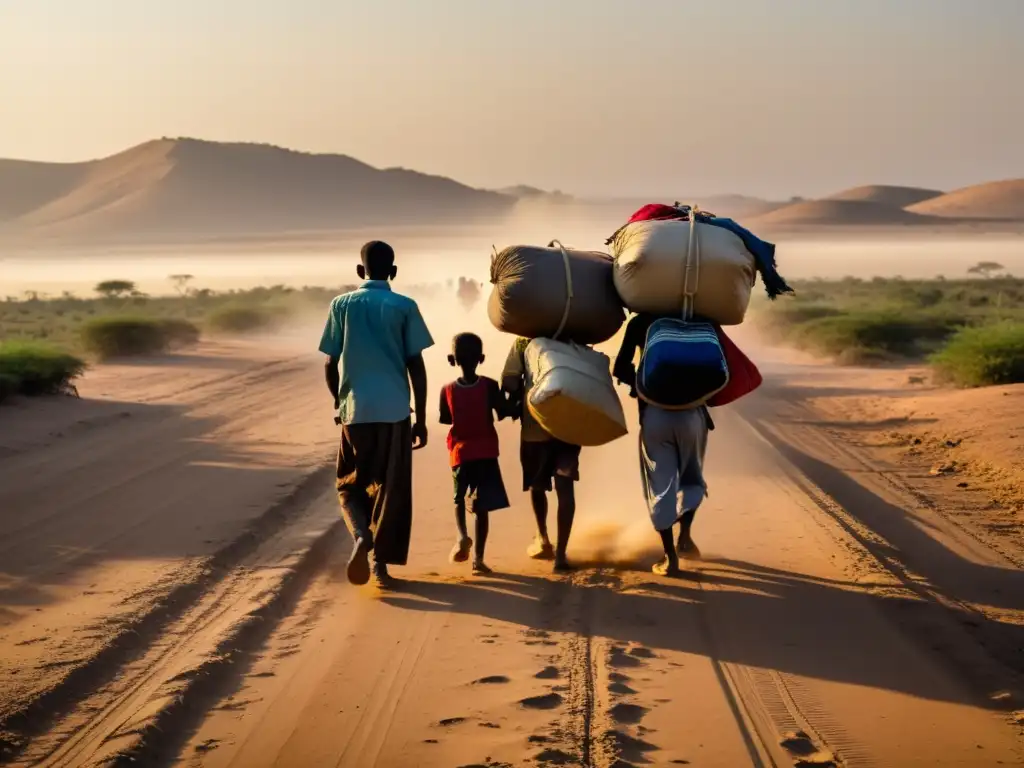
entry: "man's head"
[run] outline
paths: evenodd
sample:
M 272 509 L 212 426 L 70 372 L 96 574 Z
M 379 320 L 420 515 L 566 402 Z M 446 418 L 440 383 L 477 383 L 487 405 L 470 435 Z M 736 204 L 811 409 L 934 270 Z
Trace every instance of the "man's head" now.
M 475 333 L 460 333 L 453 338 L 452 347 L 452 352 L 448 357 L 450 365 L 460 367 L 466 370 L 473 370 L 484 361 L 482 341 Z
M 365 243 L 361 250 L 361 263 L 357 268 L 357 273 L 361 279 L 380 280 L 393 280 L 397 274 L 397 268 L 394 263 L 395 255 L 392 247 L 383 241 L 376 240 Z

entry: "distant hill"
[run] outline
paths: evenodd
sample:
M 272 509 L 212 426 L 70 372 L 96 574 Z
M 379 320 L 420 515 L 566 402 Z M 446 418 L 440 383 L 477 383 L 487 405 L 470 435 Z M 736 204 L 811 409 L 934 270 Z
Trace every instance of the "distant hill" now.
M 858 201 L 869 202 L 896 208 L 904 208 L 943 195 L 943 191 L 913 187 L 884 185 L 869 185 L 848 189 L 832 195 L 825 199 L 843 201 Z
M 574 197 L 558 190 L 549 191 L 527 185 L 516 185 L 496 190 L 500 194 L 508 196 L 520 202 L 536 202 L 565 204 L 578 202 Z
M 1024 178 L 986 183 L 965 187 L 911 206 L 907 210 L 920 214 L 948 218 L 992 219 L 1007 220 L 1024 220 Z
M 799 202 L 787 205 L 753 219 L 754 224 L 762 226 L 884 226 L 934 223 L 930 217 L 912 213 L 897 207 L 864 200 L 843 200 L 825 199 Z
M 465 222 L 499 217 L 515 206 L 515 198 L 500 193 L 475 189 L 452 180 L 400 168 L 378 169 L 344 155 L 302 153 L 268 145 L 219 143 L 188 139 L 154 140 L 109 157 L 85 163 L 58 164 L 0 160 L 0 225 L 11 231 L 79 236 L 254 233 L 344 228 L 382 223 L 434 224 Z
M 14 160 L 0 159 L 0 224 L 19 217 L 48 202 L 68 192 L 87 171 L 91 163 L 75 163 L 61 164 Z

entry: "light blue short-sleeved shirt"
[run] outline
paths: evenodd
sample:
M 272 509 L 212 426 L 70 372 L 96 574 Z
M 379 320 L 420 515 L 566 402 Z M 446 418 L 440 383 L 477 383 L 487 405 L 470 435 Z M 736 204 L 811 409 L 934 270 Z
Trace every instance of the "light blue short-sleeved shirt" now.
M 339 416 L 343 424 L 364 423 L 395 423 L 410 418 L 410 387 L 407 370 L 407 361 L 434 343 L 415 301 L 392 291 L 388 281 L 366 280 L 359 289 L 336 297 L 333 301 L 319 347 L 320 352 L 340 359 Z

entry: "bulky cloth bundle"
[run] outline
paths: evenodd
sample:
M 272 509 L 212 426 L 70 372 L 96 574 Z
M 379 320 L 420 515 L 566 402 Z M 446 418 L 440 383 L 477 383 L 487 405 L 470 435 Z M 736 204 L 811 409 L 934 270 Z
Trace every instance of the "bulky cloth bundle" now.
M 527 406 L 535 419 L 549 434 L 566 443 L 582 446 L 603 445 L 627 434 L 625 415 L 610 374 L 608 357 L 597 351 L 581 345 L 565 343 L 539 337 L 528 344 L 524 352 L 525 364 L 530 372 L 533 383 L 527 398 Z
M 546 337 L 583 344 L 598 344 L 614 336 L 625 320 L 625 314 L 613 280 L 613 262 L 609 255 L 602 252 L 567 249 L 559 241 L 553 241 L 546 247 L 523 245 L 510 246 L 492 255 L 490 277 L 493 286 L 488 303 L 488 316 L 493 325 L 499 330 L 529 339 Z

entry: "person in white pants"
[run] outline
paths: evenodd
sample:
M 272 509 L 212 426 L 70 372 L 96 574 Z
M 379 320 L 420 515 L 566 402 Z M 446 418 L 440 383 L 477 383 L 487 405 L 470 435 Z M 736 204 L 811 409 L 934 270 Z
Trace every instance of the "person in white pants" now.
M 660 534 L 665 552 L 665 559 L 652 567 L 655 574 L 674 577 L 680 573 L 679 558 L 698 559 L 701 554 L 690 533 L 697 510 L 708 493 L 703 468 L 709 433 L 715 426 L 705 405 L 685 410 L 666 410 L 645 402 L 637 397 L 635 356 L 644 348 L 648 328 L 657 316 L 637 313 L 628 323 L 612 373 L 618 381 L 630 387 L 630 396 L 638 400 L 640 428 L 639 446 L 641 474 L 645 496 L 654 529 Z M 673 540 L 673 528 L 679 523 L 678 539 Z

